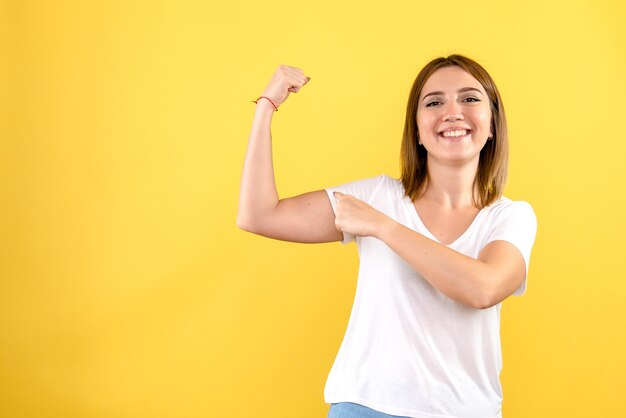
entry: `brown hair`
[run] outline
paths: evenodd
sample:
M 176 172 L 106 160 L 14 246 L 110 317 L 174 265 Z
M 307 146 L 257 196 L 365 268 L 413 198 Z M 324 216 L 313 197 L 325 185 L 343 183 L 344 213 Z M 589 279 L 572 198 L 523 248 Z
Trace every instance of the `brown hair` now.
M 440 57 L 432 60 L 419 72 L 410 92 L 408 103 L 400 156 L 401 180 L 405 190 L 405 195 L 414 200 L 424 194 L 428 177 L 426 149 L 418 144 L 419 135 L 416 118 L 419 98 L 424 85 L 430 76 L 438 69 L 450 66 L 458 66 L 474 77 L 483 87 L 489 99 L 492 116 L 491 123 L 493 139 L 487 141 L 480 153 L 479 162 L 474 183 L 479 195 L 474 197 L 475 204 L 481 208 L 489 205 L 501 196 L 506 181 L 508 165 L 508 139 L 506 119 L 503 104 L 497 88 L 493 80 L 484 68 L 474 61 L 464 56 L 454 54 L 447 57 Z

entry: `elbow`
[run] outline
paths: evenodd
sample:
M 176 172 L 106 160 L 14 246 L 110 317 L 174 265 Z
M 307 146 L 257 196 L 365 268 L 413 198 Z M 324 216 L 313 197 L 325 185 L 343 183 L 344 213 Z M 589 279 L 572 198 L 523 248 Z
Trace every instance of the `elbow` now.
M 237 227 L 245 231 L 249 232 L 253 232 L 252 229 L 252 223 L 249 216 L 245 216 L 240 212 L 238 212 L 236 220 L 236 223 Z
M 237 220 L 236 224 L 238 228 L 243 230 L 249 232 L 249 231 L 246 225 L 238 220 Z
M 489 284 L 485 284 L 487 285 L 482 286 L 475 296 L 474 295 L 472 306 L 473 308 L 483 310 L 488 309 L 496 305 L 501 301 L 496 298 L 495 290 Z M 493 283 L 493 281 L 489 281 L 489 283 Z
M 508 278 L 499 276 L 492 275 L 475 298 L 475 308 L 484 310 L 490 308 L 499 304 L 513 294 L 515 290 L 519 288 L 523 282 L 519 280 L 510 282 Z
M 240 217 L 237 217 L 236 223 L 237 227 L 247 232 L 254 232 L 253 228 L 249 221 Z
M 239 228 L 245 231 L 261 235 L 263 231 L 267 230 L 267 226 L 271 224 L 271 211 L 245 210 L 239 210 L 237 216 L 236 223 Z
M 238 214 L 236 222 L 238 228 L 250 233 L 259 234 L 259 232 L 262 228 L 264 218 L 259 216 L 251 215 L 253 216 L 247 215 Z
M 497 305 L 503 301 L 508 296 L 505 296 L 498 291 L 496 287 L 492 286 L 483 291 L 476 299 L 473 307 L 477 309 L 485 310 Z
M 490 300 L 482 299 L 477 302 L 473 304 L 473 308 L 483 310 L 488 309 L 496 305 L 497 304 Z

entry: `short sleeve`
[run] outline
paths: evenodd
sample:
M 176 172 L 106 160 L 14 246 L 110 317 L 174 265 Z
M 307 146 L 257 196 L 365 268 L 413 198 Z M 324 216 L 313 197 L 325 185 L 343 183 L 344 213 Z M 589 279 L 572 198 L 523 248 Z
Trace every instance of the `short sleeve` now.
M 383 174 L 377 175 L 379 176 L 354 181 L 340 185 L 327 188 L 325 190 L 328 196 L 334 213 L 336 212 L 337 199 L 333 196 L 333 192 L 338 191 L 344 194 L 348 194 L 353 196 L 370 204 L 372 198 L 379 188 L 384 180 L 385 175 Z M 345 232 L 343 233 L 344 239 L 340 242 L 344 245 L 356 240 L 355 236 Z
M 486 246 L 490 241 L 503 240 L 508 242 L 515 246 L 521 253 L 525 262 L 526 272 L 524 280 L 520 287 L 512 294 L 515 296 L 522 296 L 526 291 L 527 280 L 531 251 L 535 240 L 537 229 L 537 221 L 536 216 L 530 204 L 522 201 L 512 201 L 502 209 L 498 215 L 494 226 L 485 243 Z

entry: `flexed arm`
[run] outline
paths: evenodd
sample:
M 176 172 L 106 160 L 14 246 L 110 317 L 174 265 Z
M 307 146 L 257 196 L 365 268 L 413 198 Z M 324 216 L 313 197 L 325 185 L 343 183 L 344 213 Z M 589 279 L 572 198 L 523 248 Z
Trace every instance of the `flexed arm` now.
M 325 191 L 319 190 L 280 200 L 276 187 L 272 159 L 271 122 L 275 110 L 272 102 L 279 107 L 287 98 L 290 92 L 296 93 L 310 80 L 301 69 L 284 65 L 280 65 L 262 95 L 269 97 L 272 101 L 262 98 L 258 100 L 242 174 L 237 219 L 237 225 L 244 230 L 260 235 L 281 240 L 306 243 L 340 241 L 344 235 L 334 226 L 334 214 Z

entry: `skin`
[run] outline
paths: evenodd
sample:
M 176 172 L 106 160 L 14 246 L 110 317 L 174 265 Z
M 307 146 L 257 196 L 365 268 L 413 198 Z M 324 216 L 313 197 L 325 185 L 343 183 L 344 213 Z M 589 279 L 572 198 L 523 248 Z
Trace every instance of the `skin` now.
M 485 309 L 500 303 L 520 286 L 526 274 L 523 257 L 516 247 L 505 241 L 493 241 L 483 248 L 476 260 L 447 247 L 467 229 L 480 210 L 473 202 L 473 184 L 478 165 L 480 152 L 491 134 L 490 129 L 491 114 L 488 97 L 479 82 L 458 66 L 440 68 L 428 79 L 422 91 L 416 117 L 421 145 L 427 149 L 429 181 L 423 195 L 413 202 L 419 217 L 436 239 L 431 239 L 397 222 L 354 196 L 335 192 L 338 201 L 335 224 L 339 230 L 358 236 L 371 236 L 383 241 L 427 280 L 435 288 L 449 297 L 474 308 Z M 470 134 L 460 139 L 441 138 L 437 132 L 452 125 L 470 128 Z M 472 87 L 480 90 L 459 93 L 458 89 Z M 424 97 L 433 90 L 443 92 L 435 96 Z

